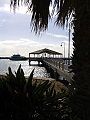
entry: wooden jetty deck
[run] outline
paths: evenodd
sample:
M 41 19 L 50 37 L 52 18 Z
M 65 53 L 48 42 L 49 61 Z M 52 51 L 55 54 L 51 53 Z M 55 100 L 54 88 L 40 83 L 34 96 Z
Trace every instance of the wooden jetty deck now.
M 68 65 L 69 67 L 68 63 L 73 59 L 69 58 L 62 58 L 62 54 L 57 52 L 52 51 L 47 49 L 44 49 L 30 53 L 29 54 L 29 66 L 32 60 L 33 61 L 38 61 L 38 64 L 40 64 L 40 61 L 42 63 L 49 72 L 51 72 L 52 75 L 57 79 L 58 76 L 62 76 L 64 79 L 65 80 L 66 80 L 70 83 L 72 79 L 73 75 L 72 73 L 69 73 L 69 70 Z M 30 56 L 33 54 L 34 54 L 34 57 Z M 40 55 L 41 53 L 41 57 Z
M 63 59 L 58 60 L 58 61 L 54 59 L 55 60 L 51 59 L 45 59 L 47 60 L 43 60 L 43 61 L 46 65 L 54 70 L 54 72 L 61 76 L 69 82 L 73 79 L 72 78 L 73 74 L 69 73 L 69 69 L 67 64 L 63 64 L 65 63 L 63 61 L 62 63 Z

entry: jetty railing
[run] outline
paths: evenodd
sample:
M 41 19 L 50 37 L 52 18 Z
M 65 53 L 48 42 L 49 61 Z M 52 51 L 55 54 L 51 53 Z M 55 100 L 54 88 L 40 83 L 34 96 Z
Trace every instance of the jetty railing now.
M 61 76 L 63 76 L 63 78 L 64 78 L 69 82 L 71 82 L 73 75 L 73 73 L 68 72 L 70 71 L 69 66 L 69 65 L 64 63 L 63 59 L 55 59 L 57 60 L 53 59 L 44 59 L 43 62 L 45 63 L 50 67 Z
M 41 63 L 39 62 L 44 63 L 45 67 L 47 66 L 47 67 L 52 69 L 53 71 L 57 73 L 61 76 L 63 76 L 63 78 L 65 78 L 69 83 L 72 79 L 73 75 L 73 73 L 69 73 L 70 69 L 69 70 L 68 59 L 64 58 L 66 59 L 60 58 L 54 58 L 40 57 L 30 57 L 29 60 L 29 64 L 30 66 L 30 62 L 33 61 L 38 61 L 38 65 L 39 64 Z

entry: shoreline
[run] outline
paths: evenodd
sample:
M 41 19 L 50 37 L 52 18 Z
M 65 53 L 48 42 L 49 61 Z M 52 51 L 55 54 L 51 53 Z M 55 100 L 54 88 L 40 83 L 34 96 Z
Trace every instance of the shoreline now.
M 36 79 L 38 83 L 45 82 L 43 81 L 49 80 L 49 81 L 51 84 L 52 87 L 54 84 L 54 90 L 55 88 L 56 92 L 62 92 L 64 89 L 67 93 L 68 89 L 64 84 L 59 81 L 55 80 L 57 79 L 49 78 L 39 77 L 35 77 L 34 76 L 33 81 L 36 81 Z
M 63 90 L 68 91 L 68 89 L 64 84 L 59 81 L 57 81 L 57 80 L 52 78 L 38 77 L 33 77 L 33 82 L 37 81 L 38 84 L 43 82 L 47 80 L 49 80 L 49 81 L 51 84 L 52 87 L 54 84 L 54 88 L 56 92 L 62 92 Z M 0 75 L 0 79 L 6 78 L 5 77 L 6 75 Z M 26 79 L 27 79 L 27 78 L 26 77 Z

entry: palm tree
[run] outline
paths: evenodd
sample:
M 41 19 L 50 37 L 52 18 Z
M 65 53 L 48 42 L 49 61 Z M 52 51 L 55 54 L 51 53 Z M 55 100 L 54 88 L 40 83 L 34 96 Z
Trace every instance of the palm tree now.
M 72 94 L 71 98 L 72 106 L 73 115 L 73 119 L 85 120 L 89 120 L 90 118 L 89 112 L 90 98 L 90 58 L 90 18 L 90 0 L 54 0 L 54 4 L 53 11 L 55 11 L 57 12 L 57 16 L 56 23 L 61 26 L 63 26 L 66 24 L 68 24 L 72 19 L 71 23 L 73 24 L 74 33 L 73 34 L 73 43 L 74 49 L 72 61 L 72 70 L 74 73 L 73 79 L 74 81 L 74 85 Z M 36 33 L 37 32 L 42 30 L 46 30 L 46 29 L 48 26 L 48 19 L 50 18 L 50 14 L 49 9 L 50 5 L 53 4 L 52 0 L 24 0 L 26 5 L 26 3 L 29 3 L 29 10 L 33 11 L 32 12 L 32 17 L 31 21 L 32 23 L 32 27 Z M 11 0 L 11 7 L 14 3 L 14 7 L 16 6 L 17 2 L 18 1 L 18 6 L 20 1 L 21 0 L 15 0 Z

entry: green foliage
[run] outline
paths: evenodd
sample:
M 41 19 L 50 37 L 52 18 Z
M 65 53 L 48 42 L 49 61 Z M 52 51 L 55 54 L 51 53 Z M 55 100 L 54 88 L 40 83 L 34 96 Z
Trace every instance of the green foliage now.
M 48 81 L 43 82 L 39 83 L 36 81 L 32 81 L 33 77 L 34 69 L 31 73 L 28 79 L 25 78 L 24 73 L 20 65 L 15 75 L 12 72 L 11 68 L 9 66 L 8 70 L 9 70 L 8 74 L 4 77 L 0 79 L 0 120 L 56 120 L 62 120 L 69 119 L 69 116 L 70 110 L 67 104 L 67 100 L 68 100 L 65 93 L 56 93 L 56 91 L 54 89 L 54 84 L 51 88 L 51 83 Z

